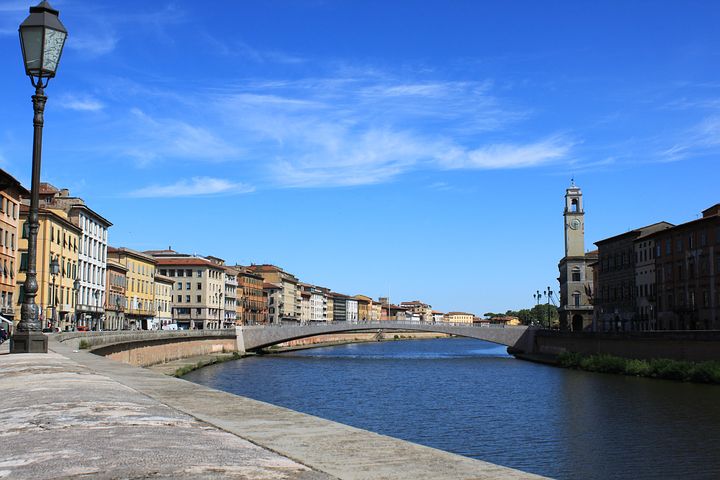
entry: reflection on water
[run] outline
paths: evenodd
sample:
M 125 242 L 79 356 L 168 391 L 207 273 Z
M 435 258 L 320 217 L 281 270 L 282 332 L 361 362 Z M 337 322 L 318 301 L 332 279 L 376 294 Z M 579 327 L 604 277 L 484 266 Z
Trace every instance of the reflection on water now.
M 253 357 L 203 368 L 184 377 L 188 380 L 365 429 L 464 455 L 548 476 L 565 479 L 655 479 L 659 478 L 720 479 L 720 387 L 570 371 L 516 360 L 505 353 L 504 347 L 470 339 L 438 339 L 347 345 Z

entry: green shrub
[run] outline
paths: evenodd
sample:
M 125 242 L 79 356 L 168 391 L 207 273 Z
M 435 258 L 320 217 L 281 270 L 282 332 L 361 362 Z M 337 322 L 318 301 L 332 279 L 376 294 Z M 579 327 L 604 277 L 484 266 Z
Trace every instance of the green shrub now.
M 690 379 L 690 371 L 692 367 L 691 363 L 682 361 L 678 361 L 670 359 L 653 359 L 650 363 L 652 370 L 652 376 L 659 378 L 680 381 L 685 381 Z
M 605 354 L 600 354 L 582 358 L 580 361 L 580 368 L 585 370 L 603 373 L 624 373 L 625 369 L 625 359 Z
M 632 376 L 648 376 L 652 373 L 652 369 L 650 364 L 647 360 L 630 359 L 626 360 L 624 374 Z
M 90 344 L 86 339 L 81 339 L 79 343 L 79 349 L 89 349 L 91 345 Z
M 574 352 L 562 352 L 558 357 L 558 362 L 562 367 L 569 368 L 578 368 L 583 357 L 580 353 Z
M 694 365 L 691 370 L 689 376 L 690 381 L 701 383 L 715 383 L 720 384 L 720 362 L 703 362 Z

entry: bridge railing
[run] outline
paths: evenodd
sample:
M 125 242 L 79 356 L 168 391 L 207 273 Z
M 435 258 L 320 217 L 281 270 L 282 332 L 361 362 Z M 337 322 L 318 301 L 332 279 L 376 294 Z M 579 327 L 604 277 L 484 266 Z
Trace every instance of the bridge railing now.
M 443 326 L 458 327 L 481 328 L 517 328 L 515 327 L 528 328 L 525 326 L 507 326 L 503 323 L 499 324 L 485 323 L 442 322 L 406 321 L 384 320 L 382 321 L 324 321 L 292 322 L 288 321 L 264 324 L 258 324 L 244 325 L 251 327 L 271 328 L 292 327 L 304 327 L 334 325 L 341 326 L 346 326 L 351 325 L 393 328 L 398 325 L 405 326 Z

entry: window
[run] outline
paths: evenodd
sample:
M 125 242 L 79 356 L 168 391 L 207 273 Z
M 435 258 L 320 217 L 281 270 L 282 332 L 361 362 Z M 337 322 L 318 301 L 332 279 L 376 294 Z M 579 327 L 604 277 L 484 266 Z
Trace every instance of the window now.
M 182 303 L 182 295 L 177 295 L 177 301 L 178 303 Z
M 27 271 L 28 265 L 27 266 L 28 260 L 28 253 L 24 252 L 22 254 L 21 252 L 21 257 L 20 268 L 19 266 L 20 271 Z
M 198 278 L 201 278 L 202 276 L 202 271 L 200 270 L 199 269 L 196 273 Z
M 190 269 L 186 269 L 185 272 L 185 276 L 190 277 L 192 277 L 192 270 Z
M 183 286 L 183 283 L 181 282 L 177 282 L 177 288 L 178 290 L 182 290 Z
M 579 269 L 574 269 L 572 272 L 572 281 L 575 282 L 580 282 L 581 280 L 581 273 Z
M 202 299 L 201 295 L 197 295 L 196 298 L 197 299 L 196 302 L 198 303 L 202 303 Z
M 197 290 L 201 290 L 202 289 L 202 285 L 201 282 L 197 282 Z
M 186 290 L 191 290 L 191 282 L 186 282 Z
M 574 305 L 576 307 L 582 306 L 581 305 L 581 296 L 580 292 L 577 292 L 577 291 L 573 293 Z
M 190 295 L 186 295 L 186 301 L 187 303 L 191 302 L 191 297 Z

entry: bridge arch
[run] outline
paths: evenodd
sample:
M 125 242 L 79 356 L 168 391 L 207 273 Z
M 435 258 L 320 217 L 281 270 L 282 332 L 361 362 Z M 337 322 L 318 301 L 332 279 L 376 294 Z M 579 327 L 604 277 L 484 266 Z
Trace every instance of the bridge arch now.
M 486 341 L 525 351 L 527 347 L 531 345 L 529 338 L 534 331 L 525 326 L 512 327 L 494 326 L 477 326 L 424 322 L 401 322 L 384 321 L 380 322 L 361 322 L 357 323 L 343 322 L 324 323 L 301 325 L 278 325 L 250 326 L 238 327 L 237 331 L 238 339 L 238 350 L 245 351 L 255 351 L 289 341 L 315 336 L 353 332 L 386 330 L 395 331 L 412 331 L 436 333 L 442 333 Z

